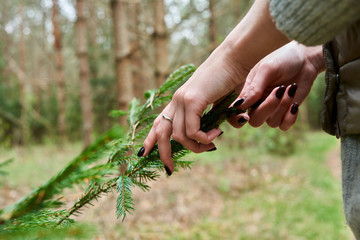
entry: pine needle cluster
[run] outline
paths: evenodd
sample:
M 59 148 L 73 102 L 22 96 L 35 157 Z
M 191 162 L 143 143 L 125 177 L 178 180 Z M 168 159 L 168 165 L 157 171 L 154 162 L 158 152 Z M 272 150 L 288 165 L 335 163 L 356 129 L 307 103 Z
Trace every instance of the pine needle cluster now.
M 0 233 L 23 232 L 38 228 L 60 228 L 74 222 L 70 217 L 80 213 L 85 206 L 90 205 L 99 198 L 115 189 L 118 194 L 116 206 L 116 212 L 119 219 L 123 220 L 136 209 L 132 195 L 132 191 L 135 186 L 145 191 L 151 190 L 148 182 L 157 180 L 164 171 L 164 164 L 160 160 L 157 145 L 147 157 L 138 157 L 136 153 L 140 148 L 144 139 L 149 132 L 158 113 L 157 109 L 170 101 L 175 90 L 179 88 L 193 73 L 197 69 L 192 65 L 186 65 L 175 71 L 159 89 L 150 90 L 145 93 L 146 103 L 141 105 L 139 99 L 133 99 L 127 112 L 117 110 L 110 112 L 111 116 L 116 117 L 127 115 L 129 129 L 127 131 L 117 125 L 101 136 L 63 169 L 47 182 L 26 196 L 18 202 L 0 211 Z M 228 114 L 238 113 L 236 109 L 228 107 L 236 97 L 236 93 L 231 93 L 201 117 L 201 130 L 208 131 L 219 126 L 226 118 Z M 172 156 L 175 166 L 175 171 L 191 167 L 192 162 L 181 158 L 190 152 L 176 141 L 171 140 Z M 86 182 L 87 185 L 81 197 L 68 209 L 61 209 L 63 191 L 67 188 L 72 188 L 77 185 L 84 186 Z

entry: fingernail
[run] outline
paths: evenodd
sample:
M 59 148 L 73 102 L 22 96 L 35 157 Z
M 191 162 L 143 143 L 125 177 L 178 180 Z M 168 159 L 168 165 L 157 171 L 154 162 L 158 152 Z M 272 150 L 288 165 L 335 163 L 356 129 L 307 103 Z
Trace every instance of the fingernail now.
M 246 112 L 246 110 L 236 109 L 236 111 L 230 110 L 230 107 L 226 112 L 226 116 L 227 118 L 231 118 L 239 114 Z
M 164 166 L 164 167 L 168 176 L 171 176 L 172 174 L 171 170 L 165 165 Z
M 144 152 L 145 152 L 145 148 L 144 147 L 140 147 L 142 148 L 138 151 L 137 156 L 139 157 L 143 156 Z
M 217 136 L 221 136 L 224 132 L 222 130 L 221 133 Z
M 255 104 L 251 106 L 251 109 L 255 109 L 264 101 L 261 99 L 259 100 L 255 103 Z
M 290 113 L 291 111 L 291 114 L 295 115 L 297 112 L 299 107 L 298 103 L 295 102 L 292 106 L 291 109 Z
M 293 98 L 297 90 L 297 85 L 298 84 L 295 83 L 291 84 L 291 85 L 288 91 L 288 96 L 292 98 L 292 96 Z
M 209 152 L 217 150 L 217 148 L 215 147 L 209 150 L 206 151 Z
M 239 108 L 242 104 L 244 102 L 245 98 L 242 98 L 238 100 L 234 103 L 233 107 L 234 106 L 235 108 Z
M 239 124 L 244 124 L 249 120 L 244 117 L 241 117 L 238 121 Z
M 286 89 L 284 85 L 281 85 L 276 92 L 276 96 L 279 100 L 280 99 L 282 98 L 284 94 Z

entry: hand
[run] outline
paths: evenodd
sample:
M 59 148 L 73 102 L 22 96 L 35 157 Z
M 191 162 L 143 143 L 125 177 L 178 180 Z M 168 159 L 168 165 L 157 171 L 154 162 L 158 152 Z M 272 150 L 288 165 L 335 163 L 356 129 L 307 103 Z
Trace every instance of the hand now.
M 156 143 L 158 143 L 160 157 L 167 169 L 168 175 L 174 171 L 174 166 L 171 155 L 170 137 L 180 143 L 186 148 L 196 153 L 212 150 L 216 147 L 212 142 L 222 131 L 219 129 L 213 129 L 206 133 L 200 130 L 200 118 L 209 104 L 213 104 L 221 98 L 225 96 L 243 82 L 248 72 L 240 67 L 233 67 L 227 59 L 226 51 L 219 47 L 210 56 L 197 70 L 189 80 L 180 88 L 175 93 L 172 100 L 155 120 L 153 126 L 144 142 L 142 150 L 139 152 L 139 156 L 147 156 Z
M 295 122 L 297 117 L 299 105 L 303 102 L 308 95 L 314 81 L 319 73 L 324 70 L 325 64 L 322 55 L 322 46 L 310 47 L 306 47 L 293 41 L 270 54 L 258 62 L 250 72 L 246 80 L 244 87 L 241 92 L 237 101 L 233 104 L 239 108 L 245 109 L 249 108 L 249 124 L 254 127 L 260 127 L 265 121 L 271 127 L 275 128 L 278 127 L 284 131 L 288 130 Z M 233 126 L 238 128 L 244 125 L 244 121 L 240 120 L 245 116 L 234 116 L 228 120 Z

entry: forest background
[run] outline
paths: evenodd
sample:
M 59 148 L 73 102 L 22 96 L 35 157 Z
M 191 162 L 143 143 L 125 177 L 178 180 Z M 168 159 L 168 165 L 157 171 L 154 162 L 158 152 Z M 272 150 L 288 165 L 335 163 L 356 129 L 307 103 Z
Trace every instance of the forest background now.
M 59 161 L 58 156 L 46 154 L 49 149 L 56 149 L 56 154 L 61 155 L 69 161 L 74 155 L 115 124 L 127 125 L 126 118 L 113 118 L 110 113 L 114 109 L 127 110 L 129 103 L 134 96 L 143 102 L 145 90 L 158 88 L 172 71 L 185 64 L 192 63 L 196 66 L 200 65 L 241 19 L 252 4 L 253 0 L 110 0 L 106 1 L 66 0 L 15 0 L 0 2 L 0 148 L 3 156 L 19 158 L 25 163 L 35 160 L 22 180 L 16 179 L 20 172 L 1 182 L 7 194 L 21 185 L 29 183 L 26 189 L 15 197 L 5 197 L 2 204 L 12 203 L 29 189 L 42 183 L 49 175 L 30 180 L 36 173 L 37 164 L 43 165 L 47 161 Z M 308 138 L 317 140 L 323 138 L 310 133 L 320 129 L 319 119 L 324 83 L 322 74 L 315 83 L 309 98 L 301 107 L 301 113 L 295 128 L 285 135 L 278 130 L 267 128 L 253 129 L 246 127 L 240 130 L 241 134 L 227 128 L 231 133 L 219 142 L 229 151 L 221 156 L 206 156 L 216 162 L 215 167 L 234 161 L 235 155 L 253 156 L 257 148 L 263 149 L 258 160 L 248 165 L 239 166 L 249 179 L 245 187 L 234 186 L 241 193 L 256 190 L 263 191 L 264 168 L 292 157 Z M 339 181 L 333 178 L 324 190 L 338 193 L 336 200 L 338 207 L 331 215 L 335 219 L 330 226 L 344 226 L 334 236 L 348 237 L 341 211 Z M 267 224 L 265 229 L 257 227 L 255 233 L 251 226 L 245 226 L 250 232 L 244 233 L 245 239 L 277 239 L 290 233 L 286 232 L 287 226 L 280 224 L 278 231 L 273 232 Z M 199 239 L 218 238 L 219 232 L 213 232 L 214 222 L 203 221 L 198 229 L 192 229 L 182 235 L 186 239 L 196 235 Z M 234 190 L 229 178 L 216 183 L 218 193 L 230 198 L 228 204 L 233 204 L 230 192 Z M 320 153 L 325 154 L 337 144 L 325 137 L 326 147 Z M 274 171 L 272 178 L 284 180 L 283 172 Z M 321 233 L 307 234 L 305 239 L 316 239 Z M 122 229 L 119 233 L 130 238 L 136 236 Z M 267 235 L 258 235 L 260 230 L 264 230 Z M 129 222 L 136 225 L 137 217 Z M 319 164 L 326 162 L 326 156 Z M 158 234 L 152 239 L 160 239 Z M 221 171 L 212 174 L 225 174 Z M 35 154 L 34 147 L 40 152 Z M 178 222 L 188 221 L 181 218 Z M 14 149 L 21 153 L 14 154 Z M 210 167 L 205 163 L 204 168 Z M 11 169 L 16 171 L 15 165 Z
M 1 2 L 1 40 L 0 69 L 1 73 L 0 92 L 0 139 L 1 145 L 9 147 L 21 144 L 40 143 L 50 139 L 58 141 L 83 139 L 84 145 L 88 145 L 93 137 L 105 131 L 117 120 L 110 117 L 109 112 L 114 109 L 127 109 L 129 102 L 133 96 L 143 99 L 143 91 L 159 87 L 173 70 L 184 64 L 193 63 L 198 66 L 224 38 L 249 8 L 251 1 L 141 1 L 80 1 L 52 0 L 35 1 L 25 1 Z

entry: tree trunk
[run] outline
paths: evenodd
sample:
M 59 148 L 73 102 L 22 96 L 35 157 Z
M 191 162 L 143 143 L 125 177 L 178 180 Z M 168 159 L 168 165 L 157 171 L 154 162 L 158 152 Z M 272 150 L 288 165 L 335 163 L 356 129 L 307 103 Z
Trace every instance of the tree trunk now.
M 77 54 L 79 61 L 79 73 L 80 87 L 81 103 L 83 123 L 83 137 L 84 145 L 87 146 L 91 143 L 92 137 L 91 137 L 93 130 L 93 114 L 91 94 L 91 90 L 89 74 L 88 50 L 87 47 L 87 38 L 86 25 L 84 13 L 84 0 L 77 0 L 76 4 L 77 14 L 76 28 L 77 38 Z
M 115 56 L 115 72 L 117 81 L 118 91 L 118 105 L 120 110 L 128 111 L 129 102 L 130 102 L 133 96 L 133 89 L 131 69 L 130 62 L 131 53 L 131 49 L 129 39 L 129 33 L 127 27 L 127 18 L 126 13 L 125 4 L 124 0 L 111 0 L 111 7 L 113 19 L 114 44 Z M 120 124 L 125 125 L 126 123 L 126 117 L 120 117 Z
M 96 79 L 98 76 L 98 69 L 97 65 L 98 57 L 98 48 L 96 39 L 97 35 L 96 31 L 97 25 L 97 12 L 98 10 L 97 5 L 99 5 L 97 1 L 89 1 L 88 5 L 89 4 L 92 4 L 88 7 L 89 11 L 89 20 L 87 21 L 89 32 L 89 44 L 90 52 L 89 50 L 90 64 L 90 75 L 91 79 Z
M 134 1 L 130 3 L 128 12 L 129 26 L 131 26 L 131 29 L 135 30 L 130 36 L 132 53 L 131 56 L 132 75 L 133 85 L 134 96 L 139 99 L 143 99 L 143 94 L 146 89 L 147 85 L 146 81 L 144 77 L 145 76 L 144 61 L 144 53 L 140 51 L 141 41 L 139 37 L 138 33 L 142 31 L 140 28 L 141 24 L 141 17 L 142 13 L 140 8 L 142 3 L 139 1 Z M 154 79 L 148 76 L 147 75 L 147 79 L 153 80 Z
M 65 86 L 63 66 L 62 46 L 61 39 L 61 31 L 59 27 L 58 20 L 58 0 L 53 0 L 52 18 L 53 28 L 54 42 L 54 46 L 56 58 L 56 74 L 58 87 L 57 91 L 58 109 L 58 129 L 61 141 L 63 143 L 66 138 L 66 123 L 65 116 L 66 118 L 65 109 Z
M 22 1 L 19 6 L 20 16 L 21 16 L 20 33 L 20 41 L 19 45 L 20 55 L 20 68 L 23 73 L 24 73 L 24 77 L 23 78 L 19 78 L 20 84 L 20 95 L 21 113 L 20 117 L 21 127 L 21 138 L 20 140 L 22 144 L 26 144 L 28 142 L 29 136 L 29 132 L 27 114 L 28 110 L 27 103 L 27 79 L 26 72 L 27 74 L 26 67 L 26 48 L 24 32 L 24 24 L 25 20 L 24 7 Z
M 210 47 L 211 53 L 217 46 L 217 42 L 216 38 L 217 36 L 216 21 L 215 23 L 216 16 L 214 7 L 215 3 L 215 1 L 213 0 L 209 0 L 209 9 L 210 13 L 209 24 L 209 33 Z
M 166 27 L 164 17 L 165 19 L 165 9 L 164 0 L 153 0 L 154 8 L 154 17 L 155 21 L 154 28 L 155 55 L 155 76 L 157 80 L 157 88 L 165 81 L 167 77 L 168 65 L 168 50 L 167 52 L 168 35 Z

